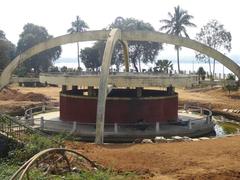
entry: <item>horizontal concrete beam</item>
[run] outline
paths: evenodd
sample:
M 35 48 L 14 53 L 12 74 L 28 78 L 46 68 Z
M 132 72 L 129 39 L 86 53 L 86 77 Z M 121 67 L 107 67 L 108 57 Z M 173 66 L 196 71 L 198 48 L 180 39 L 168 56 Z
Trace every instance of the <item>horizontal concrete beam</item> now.
M 32 82 L 40 82 L 39 78 L 35 78 L 25 77 L 12 77 L 10 81 L 12 83 L 17 83 Z
M 158 74 L 154 75 L 154 74 L 132 73 L 118 73 L 114 75 L 112 74 L 109 76 L 108 83 L 114 86 L 119 87 L 166 87 L 170 85 L 170 84 L 176 87 L 190 87 L 194 85 L 198 84 L 198 77 L 195 75 L 168 75 Z M 45 74 L 40 74 L 40 82 L 43 83 L 55 84 L 60 86 L 64 85 L 71 86 L 75 85 L 80 86 L 92 86 L 99 87 L 99 75 L 90 75 L 84 74 L 86 75 L 69 74 L 71 75 L 65 74 L 49 74 L 43 73 Z

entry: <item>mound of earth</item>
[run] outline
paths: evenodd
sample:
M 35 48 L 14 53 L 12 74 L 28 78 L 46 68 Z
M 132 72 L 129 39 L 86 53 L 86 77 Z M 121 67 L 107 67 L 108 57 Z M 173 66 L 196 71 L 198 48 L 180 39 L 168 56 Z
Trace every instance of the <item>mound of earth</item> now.
M 17 90 L 13 89 L 6 88 L 4 89 L 0 92 L 0 100 L 5 100 L 5 101 L 9 100 L 22 101 L 27 101 L 38 102 L 43 101 L 47 101 L 51 98 L 46 97 L 48 96 L 42 95 L 44 94 L 30 92 L 25 94 L 22 93 Z

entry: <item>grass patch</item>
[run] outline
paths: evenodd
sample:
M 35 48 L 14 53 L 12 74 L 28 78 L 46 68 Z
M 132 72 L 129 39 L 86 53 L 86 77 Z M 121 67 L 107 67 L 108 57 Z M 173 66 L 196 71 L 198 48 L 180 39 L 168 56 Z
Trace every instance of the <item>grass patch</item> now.
M 59 143 L 55 142 L 62 142 L 66 136 L 61 134 L 49 138 L 35 134 L 26 134 L 23 139 L 25 143 L 24 147 L 19 147 L 9 152 L 8 156 L 0 160 L 0 180 L 6 180 L 10 179 L 13 174 L 17 171 L 20 166 L 30 158 L 42 150 L 50 148 L 59 147 Z M 101 180 L 108 180 L 115 179 L 113 180 L 137 179 L 134 173 L 123 173 L 119 174 L 109 169 L 107 170 L 94 170 L 90 171 L 70 172 L 66 172 L 62 174 L 58 175 L 50 174 L 46 174 L 38 169 L 32 168 L 29 172 L 31 179 L 36 180 L 47 180 L 51 179 L 62 180 Z
M 225 134 L 232 134 L 237 133 L 240 128 L 240 126 L 236 124 L 228 122 L 219 122 L 218 124 L 222 127 Z

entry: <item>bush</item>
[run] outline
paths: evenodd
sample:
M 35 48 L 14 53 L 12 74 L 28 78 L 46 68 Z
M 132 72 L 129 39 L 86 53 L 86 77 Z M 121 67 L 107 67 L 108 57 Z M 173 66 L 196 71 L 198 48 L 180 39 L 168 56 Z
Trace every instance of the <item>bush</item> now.
M 199 79 L 202 78 L 200 79 L 205 80 L 206 72 L 203 67 L 199 67 L 198 71 L 197 72 L 197 73 L 199 77 Z
M 56 147 L 60 146 L 56 143 L 55 143 L 50 139 L 40 135 L 32 134 L 34 135 L 30 135 L 25 138 L 24 137 L 24 142 L 27 142 L 23 148 L 19 148 L 9 152 L 9 157 L 10 161 L 14 161 L 19 163 L 20 164 L 32 157 L 32 156 L 45 149 L 50 148 Z
M 237 83 L 235 82 L 236 78 L 233 74 L 228 74 L 228 75 L 225 82 L 224 83 L 224 90 L 228 90 L 229 94 L 230 94 L 231 91 L 238 91 L 239 88 Z

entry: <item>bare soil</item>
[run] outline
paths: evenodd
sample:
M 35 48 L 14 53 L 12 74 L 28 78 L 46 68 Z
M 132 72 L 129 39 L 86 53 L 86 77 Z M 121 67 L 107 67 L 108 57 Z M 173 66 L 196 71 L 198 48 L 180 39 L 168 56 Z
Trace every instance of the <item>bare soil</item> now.
M 66 147 L 69 148 L 74 149 L 84 154 L 91 159 L 104 166 L 112 169 L 118 172 L 133 172 L 137 174 L 138 178 L 147 179 L 214 179 L 218 180 L 225 179 L 240 179 L 240 136 L 236 137 L 229 137 L 220 139 L 208 140 L 196 142 L 180 142 L 156 144 L 106 144 L 102 146 L 88 143 L 76 142 L 66 142 Z
M 119 172 L 131 171 L 137 174 L 137 179 L 198 179 L 212 179 L 216 180 L 229 179 L 240 179 L 240 136 L 231 137 L 197 142 L 184 142 L 160 144 L 106 144 L 101 146 L 90 143 L 76 142 L 66 142 L 66 147 L 74 149 L 84 154 L 91 159 L 108 168 L 111 168 L 116 171 Z M 11 112 L 29 106 L 33 106 L 39 103 L 48 102 L 52 102 L 57 103 L 59 100 L 59 94 L 60 88 L 55 87 L 39 88 L 28 88 L 13 86 L 11 86 L 7 95 L 0 93 L 0 110 L 2 111 Z M 213 89 L 185 90 L 181 89 L 176 90 L 179 94 L 179 101 L 181 105 L 186 102 L 193 103 L 197 103 L 209 107 L 209 104 L 212 109 L 221 111 L 224 109 L 240 109 L 240 91 L 229 94 L 220 88 L 215 88 Z M 34 93 L 33 97 L 37 96 L 39 98 L 29 98 L 29 93 Z M 24 98 L 16 98 L 14 94 L 21 94 L 18 96 Z
M 43 104 L 44 103 L 58 103 L 59 101 L 59 93 L 60 89 L 56 87 L 50 87 L 46 88 L 42 87 L 31 88 L 27 87 L 19 87 L 15 85 L 12 85 L 8 88 L 3 89 L 0 93 L 0 113 L 5 113 L 13 115 L 23 115 L 25 110 L 31 107 Z

